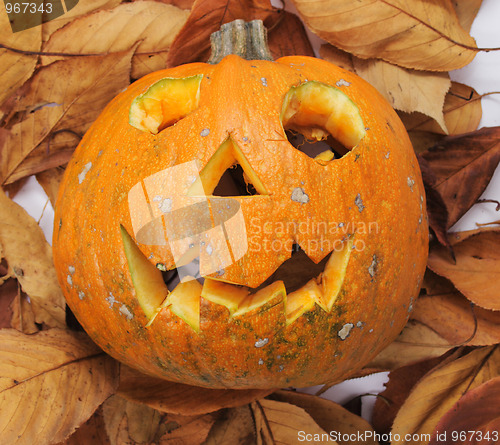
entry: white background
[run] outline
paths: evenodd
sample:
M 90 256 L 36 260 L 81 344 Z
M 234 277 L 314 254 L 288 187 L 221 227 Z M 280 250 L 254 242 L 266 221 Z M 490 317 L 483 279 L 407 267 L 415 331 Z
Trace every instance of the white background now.
M 500 50 L 489 52 L 480 52 L 470 64 L 462 69 L 451 73 L 452 79 L 473 87 L 480 94 L 496 91 L 500 91 Z M 39 223 L 50 243 L 52 238 L 53 210 L 48 199 L 35 179 L 31 178 L 18 194 L 14 200 L 24 207 Z M 476 39 L 478 48 L 489 48 L 500 47 L 500 0 L 484 0 L 481 8 L 471 30 L 471 34 Z M 387 380 L 387 373 L 382 373 L 371 376 L 344 382 L 328 390 L 323 396 L 343 404 L 358 395 L 378 393 L 384 389 L 384 384 Z M 477 228 L 476 222 L 484 223 L 500 219 L 500 212 L 495 212 L 495 204 L 489 203 L 475 205 L 451 230 L 457 231 Z M 500 126 L 500 95 L 491 95 L 482 99 L 483 115 L 480 126 Z M 495 175 L 481 198 L 500 199 L 500 168 L 497 168 Z M 363 401 L 363 416 L 369 419 L 374 400 L 374 396 L 364 396 Z M 310 37 L 316 51 L 321 42 L 317 37 Z M 313 394 L 319 387 L 304 389 Z M 293 12 L 288 0 L 286 8 Z M 282 6 L 279 1 L 273 1 L 278 6 Z

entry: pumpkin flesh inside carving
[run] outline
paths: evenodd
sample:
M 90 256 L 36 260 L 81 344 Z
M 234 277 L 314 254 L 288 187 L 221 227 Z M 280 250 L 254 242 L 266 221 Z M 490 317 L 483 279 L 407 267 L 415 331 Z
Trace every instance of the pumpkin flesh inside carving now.
M 324 271 L 298 289 L 288 294 L 283 281 L 278 280 L 256 291 L 248 287 L 235 285 L 208 278 L 202 284 L 192 277 L 185 277 L 170 293 L 159 269 L 149 262 L 123 227 L 121 229 L 122 239 L 129 269 L 135 289 L 138 301 L 148 319 L 148 326 L 152 323 L 160 311 L 169 309 L 197 332 L 200 330 L 200 302 L 201 298 L 226 307 L 232 317 L 239 317 L 276 299 L 284 301 L 286 324 L 290 324 L 307 311 L 312 310 L 316 304 L 324 310 L 330 312 L 341 289 L 346 273 L 353 245 L 350 239 L 346 240 L 341 247 L 333 252 L 327 262 Z

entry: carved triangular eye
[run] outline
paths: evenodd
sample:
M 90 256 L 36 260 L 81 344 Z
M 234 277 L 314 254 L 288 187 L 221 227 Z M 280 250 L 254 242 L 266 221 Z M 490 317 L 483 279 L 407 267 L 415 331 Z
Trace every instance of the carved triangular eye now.
M 229 138 L 219 147 L 199 174 L 198 178 L 189 189 L 188 195 L 195 196 L 211 195 L 218 196 L 246 196 L 258 194 L 263 195 L 267 195 L 268 193 L 264 185 L 244 155 L 236 144 Z
M 140 130 L 156 134 L 165 128 L 174 124 L 197 108 L 199 101 L 199 94 L 202 75 L 198 75 L 184 78 L 164 78 L 150 86 L 144 93 L 134 99 L 131 105 L 129 113 L 129 124 Z
M 325 163 L 342 156 L 357 145 L 363 138 L 365 134 L 365 127 L 358 108 L 355 103 L 351 101 L 347 95 L 337 88 L 315 81 L 309 81 L 291 89 L 285 96 L 280 117 L 283 126 L 287 133 L 288 139 L 294 147 L 321 163 Z M 316 147 L 311 143 L 325 140 L 324 147 Z

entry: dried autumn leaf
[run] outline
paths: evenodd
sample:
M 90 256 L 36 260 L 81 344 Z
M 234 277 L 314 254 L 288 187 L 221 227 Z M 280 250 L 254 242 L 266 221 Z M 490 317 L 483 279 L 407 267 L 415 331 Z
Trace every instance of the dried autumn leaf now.
M 11 306 L 14 301 L 19 293 L 18 282 L 14 278 L 9 278 L 0 284 L 0 328 L 10 328 L 13 311 Z M 2 257 L 1 248 L 0 244 L 0 258 Z
M 483 0 L 453 0 L 452 2 L 456 12 L 461 25 L 466 31 L 470 31 L 471 26 L 479 10 Z
M 379 58 L 403 67 L 431 71 L 448 71 L 465 66 L 473 59 L 478 51 L 474 40 L 461 26 L 450 0 L 415 0 L 411 2 L 403 2 L 399 0 L 360 0 L 355 3 L 338 0 L 292 0 L 307 27 L 328 42 L 361 58 Z
M 38 323 L 44 323 L 50 327 L 65 327 L 65 301 L 57 279 L 53 263 L 51 247 L 47 242 L 45 236 L 35 220 L 20 206 L 8 198 L 2 190 L 0 190 L 0 207 L 2 211 L 0 215 L 0 243 L 2 247 L 3 255 L 8 264 L 8 275 L 17 278 L 23 290 L 29 297 Z
M 486 231 L 470 237 L 454 245 L 453 249 L 455 254 L 456 262 L 452 261 L 447 251 L 442 246 L 437 246 L 429 251 L 428 267 L 434 272 L 449 279 L 458 290 L 468 299 L 482 308 L 493 310 L 500 310 L 500 289 L 497 285 L 500 281 L 500 231 Z
M 64 169 L 59 167 L 55 167 L 36 174 L 36 178 L 37 182 L 41 185 L 44 191 L 47 195 L 53 207 L 55 206 L 57 195 L 62 178 L 64 174 Z
M 447 73 L 438 73 L 426 71 L 419 71 L 406 69 L 381 60 L 364 60 L 353 56 L 354 69 L 356 73 L 375 87 L 395 109 L 409 113 L 418 112 L 430 117 L 436 122 L 444 133 L 448 132 L 443 114 L 443 107 L 446 94 L 451 86 L 451 82 Z
M 204 445 L 254 445 L 256 441 L 254 420 L 249 405 L 221 411 L 219 417 L 214 424 L 209 433 Z
M 394 370 L 389 373 L 389 379 L 385 386 L 385 390 L 380 393 L 375 402 L 372 417 L 372 425 L 379 434 L 389 434 L 394 420 L 398 412 L 414 386 L 424 375 L 444 360 L 444 356 L 443 356 L 417 362 L 413 364 L 401 367 Z
M 353 60 L 354 56 L 347 52 L 343 51 L 336 47 L 332 45 L 328 44 L 324 44 L 320 46 L 319 53 L 321 58 L 348 71 L 355 72 Z
M 174 6 L 154 1 L 142 1 L 131 3 L 123 3 L 110 10 L 101 10 L 74 20 L 53 34 L 43 48 L 44 52 L 84 54 L 104 54 L 129 50 L 138 42 L 132 62 L 132 78 L 139 78 L 151 72 L 159 70 L 165 67 L 166 58 L 169 48 L 175 37 L 188 18 L 189 12 Z M 49 64 L 61 58 L 53 57 L 42 57 L 43 66 Z
M 447 438 L 448 443 L 474 444 L 485 442 L 497 442 L 498 434 L 498 428 L 500 425 L 500 377 L 497 377 L 468 392 L 456 402 L 454 406 L 443 416 L 436 426 L 435 431 L 429 445 L 435 445 L 443 442 L 443 438 Z
M 0 406 L 0 444 L 35 444 L 40 445 L 60 442 L 73 433 L 78 426 L 85 422 L 100 404 L 114 392 L 117 383 L 118 371 L 117 363 L 104 353 L 84 335 L 62 330 L 54 329 L 27 336 L 15 330 L 3 329 L 0 333 Z
M 446 95 L 443 108 L 443 112 L 445 125 L 450 135 L 456 135 L 468 133 L 477 130 L 482 116 L 481 97 L 475 90 L 468 86 L 456 82 L 452 82 L 451 87 Z M 408 132 L 429 132 L 439 134 L 446 134 L 437 122 L 425 115 L 418 113 L 400 113 L 400 116 Z
M 315 54 L 303 25 L 299 18 L 295 15 L 286 11 L 283 11 L 280 19 L 272 30 L 268 34 L 268 42 L 270 51 L 274 60 L 280 57 L 292 55 L 302 55 L 315 57 Z
M 83 1 L 78 1 L 77 4 L 63 15 L 43 24 L 42 29 L 42 34 L 43 42 L 46 42 L 54 32 L 79 17 L 92 13 L 93 11 L 110 9 L 120 4 L 122 0 L 87 0 Z
M 472 351 L 464 356 L 450 362 L 445 362 L 427 373 L 414 387 L 397 414 L 391 431 L 393 436 L 399 434 L 402 439 L 408 434 L 411 436 L 417 433 L 421 438 L 423 434 L 432 435 L 438 422 L 466 392 L 475 388 L 487 381 L 500 375 L 500 350 L 496 347 L 484 347 Z M 400 444 L 408 444 L 412 442 L 402 440 Z
M 19 290 L 15 298 L 10 305 L 12 315 L 9 328 L 11 327 L 25 334 L 32 334 L 36 333 L 40 330 L 36 324 L 36 319 L 34 309 L 28 296 L 19 289 Z M 16 285 L 18 286 L 17 280 Z
M 201 445 L 206 443 L 205 441 L 218 415 L 216 412 L 198 416 L 187 416 L 167 415 L 164 423 L 168 430 L 159 438 L 159 445 Z
M 392 370 L 422 360 L 441 356 L 454 346 L 447 341 L 430 328 L 420 323 L 410 320 L 396 340 L 378 354 L 366 367 L 381 369 Z
M 102 405 L 98 410 L 65 441 L 58 445 L 111 445 L 105 429 L 104 421 L 102 413 Z
M 337 442 L 331 439 L 330 435 L 317 425 L 310 415 L 303 409 L 297 406 L 287 403 L 280 402 L 272 400 L 263 399 L 252 403 L 251 405 L 256 425 L 256 429 L 258 438 L 257 443 L 268 444 L 277 444 L 290 445 L 307 440 L 309 442 L 320 443 L 337 444 Z
M 449 213 L 448 227 L 452 226 L 478 199 L 488 184 L 500 160 L 500 127 L 487 127 L 464 135 L 447 137 L 436 145 L 421 153 L 422 157 L 428 162 L 436 177 L 436 188 L 444 199 Z
M 30 78 L 34 71 L 38 58 L 38 56 L 31 53 L 40 51 L 41 45 L 41 31 L 40 27 L 36 27 L 14 33 L 12 32 L 8 16 L 5 9 L 5 4 L 3 1 L 0 5 L 0 84 L 2 87 L 0 90 L 0 104 L 2 104 L 9 96 L 26 82 Z
M 158 435 L 162 417 L 160 413 L 146 405 L 128 401 L 121 397 L 113 394 L 102 406 L 102 410 L 105 427 L 111 445 L 118 445 L 126 443 L 151 443 Z
M 447 229 L 449 216 L 448 215 L 448 210 L 442 197 L 436 188 L 437 178 L 426 160 L 421 156 L 417 154 L 417 158 L 419 163 L 425 190 L 426 200 L 426 206 L 428 223 L 433 232 L 440 244 L 450 250 L 450 243 L 448 237 L 448 233 Z
M 419 297 L 415 303 L 411 318 L 430 327 L 452 344 L 460 344 L 480 346 L 500 343 L 500 312 L 491 311 L 472 305 L 448 280 L 433 274 L 426 274 L 426 294 Z
M 201 388 L 167 381 L 145 375 L 129 367 L 122 365 L 120 375 L 120 384 L 117 393 L 128 400 L 144 404 L 163 412 L 182 415 L 198 415 L 213 412 L 225 408 L 235 407 L 243 405 L 270 394 L 273 390 L 220 390 Z
M 9 134 L 0 141 L 0 183 L 11 183 L 23 177 L 66 163 L 71 155 L 69 151 L 63 159 L 57 157 L 57 164 L 48 156 L 46 144 L 42 144 L 51 133 L 67 129 L 83 134 L 108 102 L 129 84 L 130 62 L 133 50 L 102 56 L 84 56 L 56 62 L 46 67 L 41 68 L 22 91 L 15 111 L 21 120 L 11 126 Z M 34 157 L 41 161 L 33 165 L 29 157 Z
M 249 21 L 256 19 L 260 19 L 264 21 L 267 28 L 271 28 L 279 18 L 279 14 L 272 6 L 269 0 L 196 0 L 187 21 L 176 37 L 170 48 L 167 60 L 167 67 L 172 67 L 191 62 L 204 62 L 208 59 L 210 44 L 210 35 L 214 32 L 219 30 L 222 24 L 238 19 Z
M 369 445 L 378 445 L 373 429 L 366 420 L 352 413 L 338 404 L 326 399 L 316 396 L 290 391 L 281 390 L 272 394 L 269 398 L 277 401 L 291 404 L 299 407 L 305 410 L 312 418 L 317 423 L 319 427 L 328 432 L 334 432 L 343 445 L 358 445 L 358 432 L 363 431 L 365 439 L 363 443 Z M 332 437 L 335 441 L 337 438 Z

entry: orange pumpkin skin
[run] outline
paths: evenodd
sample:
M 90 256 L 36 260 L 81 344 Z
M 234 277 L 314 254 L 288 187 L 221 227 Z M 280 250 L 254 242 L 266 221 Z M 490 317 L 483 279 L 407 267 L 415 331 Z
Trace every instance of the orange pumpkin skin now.
M 408 135 L 395 112 L 374 88 L 355 75 L 322 60 L 299 56 L 287 57 L 274 61 L 248 61 L 229 55 L 216 65 L 190 64 L 150 74 L 131 85 L 108 105 L 82 140 L 66 170 L 56 206 L 53 246 L 55 266 L 68 304 L 89 335 L 111 356 L 143 372 L 182 383 L 215 388 L 266 388 L 310 385 L 342 380 L 364 365 L 397 336 L 407 322 L 413 301 L 418 294 L 427 259 L 428 235 L 424 191 L 419 169 Z M 199 333 L 165 306 L 150 325 L 138 302 L 125 255 L 119 225 L 133 235 L 127 197 L 131 188 L 145 178 L 171 166 L 198 159 L 202 168 L 229 136 L 240 148 L 270 195 L 238 199 L 244 214 L 248 239 L 255 246 L 266 246 L 278 238 L 284 250 L 254 248 L 228 270 L 231 281 L 254 286 L 266 280 L 290 255 L 290 245 L 296 241 L 316 263 L 330 252 L 314 248 L 315 233 L 305 230 L 278 234 L 262 228 L 266 221 L 275 226 L 288 223 L 336 222 L 344 229 L 324 236 L 333 242 L 351 236 L 356 247 L 352 250 L 340 294 L 329 312 L 316 305 L 288 325 L 285 318 L 286 297 L 280 296 L 261 307 L 239 317 L 231 316 L 226 307 L 201 299 Z M 367 134 L 352 151 L 340 159 L 322 165 L 295 149 L 287 140 L 280 118 L 283 99 L 290 88 L 306 81 L 318 81 L 339 88 L 358 106 Z M 131 102 L 161 78 L 182 78 L 202 74 L 198 107 L 184 118 L 154 135 L 134 128 L 127 122 Z M 139 246 L 152 264 L 163 263 L 168 267 L 174 266 L 167 246 Z M 301 187 L 310 199 L 305 203 L 289 199 L 295 188 Z

